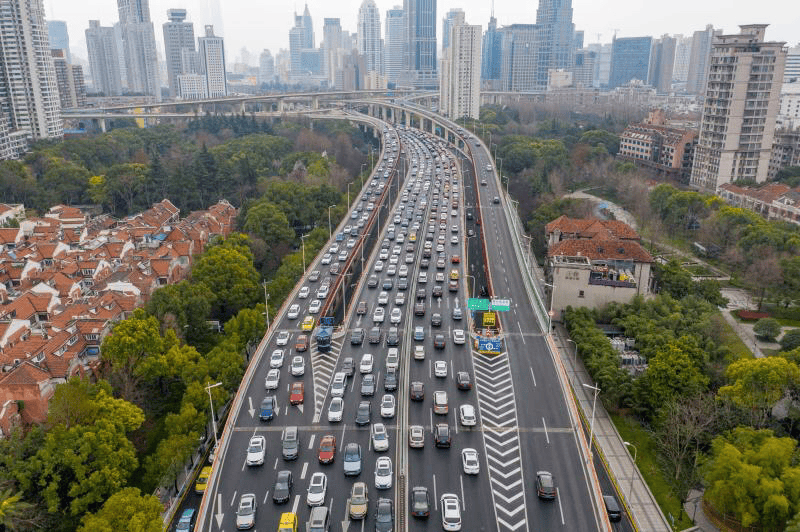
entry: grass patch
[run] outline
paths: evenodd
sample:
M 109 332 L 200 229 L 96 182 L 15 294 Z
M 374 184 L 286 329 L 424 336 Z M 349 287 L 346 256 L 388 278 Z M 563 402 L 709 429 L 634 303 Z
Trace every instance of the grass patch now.
M 731 326 L 725 319 L 720 312 L 717 312 L 709 317 L 712 323 L 713 331 L 712 336 L 719 345 L 728 349 L 732 355 L 733 361 L 745 358 L 753 358 L 753 353 L 737 334 Z
M 693 275 L 700 276 L 704 276 L 709 277 L 717 274 L 703 264 L 690 264 L 683 267 Z
M 646 430 L 634 419 L 614 413 L 609 413 L 619 433 L 623 440 L 631 443 L 637 448 L 637 465 L 646 483 L 650 489 L 663 513 L 669 519 L 670 514 L 674 519 L 677 529 L 682 529 L 691 524 L 691 520 L 682 507 L 681 502 L 674 494 L 671 486 L 665 477 L 657 459 L 657 447 L 650 433 Z M 624 490 L 628 486 L 619 486 Z

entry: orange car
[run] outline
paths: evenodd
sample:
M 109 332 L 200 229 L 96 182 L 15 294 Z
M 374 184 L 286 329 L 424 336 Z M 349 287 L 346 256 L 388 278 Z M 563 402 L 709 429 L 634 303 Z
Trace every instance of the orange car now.
M 290 394 L 290 405 L 298 405 L 304 403 L 304 386 L 303 382 L 294 382 L 291 387 Z
M 456 254 L 455 254 L 451 256 L 451 263 L 454 264 L 460 263 L 460 256 Z
M 309 340 L 307 335 L 303 334 L 298 335 L 295 346 L 296 352 L 302 352 L 307 351 L 309 344 Z
M 320 442 L 318 452 L 318 459 L 321 464 L 328 464 L 334 461 L 336 450 L 336 438 L 332 435 L 324 435 Z

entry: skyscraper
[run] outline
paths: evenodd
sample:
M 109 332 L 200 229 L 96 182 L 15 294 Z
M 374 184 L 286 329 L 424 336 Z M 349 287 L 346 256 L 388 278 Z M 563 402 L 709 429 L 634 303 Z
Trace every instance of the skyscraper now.
M 500 80 L 502 63 L 502 35 L 497 29 L 497 21 L 493 14 L 490 18 L 487 30 L 484 35 L 482 43 L 482 53 L 481 78 L 491 86 L 492 82 Z M 498 87 L 490 87 L 495 89 Z
M 374 0 L 363 0 L 358 13 L 358 50 L 360 54 L 364 55 L 366 64 L 367 72 L 375 72 L 379 74 L 382 72 L 382 59 L 381 54 L 382 50 L 379 12 Z
M 302 16 L 302 25 L 304 29 L 304 36 L 303 47 L 307 49 L 313 49 L 315 46 L 315 38 L 313 28 L 313 23 L 307 3 L 306 2 L 304 12 Z
M 387 10 L 385 22 L 384 68 L 386 78 L 388 83 L 395 83 L 399 80 L 403 70 L 405 39 L 405 14 L 401 6 L 395 6 L 394 8 Z
M 721 184 L 743 179 L 762 182 L 767 179 L 777 117 L 779 109 L 781 87 L 787 52 L 784 42 L 765 42 L 766 24 L 740 25 L 740 34 L 718 36 L 714 40 L 710 59 L 700 132 L 693 162 L 690 185 L 714 194 Z
M 599 43 L 593 43 L 588 45 L 588 50 L 596 54 L 593 79 L 593 86 L 596 88 L 607 87 L 609 82 L 612 52 L 612 44 L 608 43 L 603 44 Z
M 444 50 L 441 68 L 440 93 L 440 106 L 441 112 L 452 119 L 465 117 L 479 119 L 480 93 L 481 36 L 481 25 L 467 25 L 464 20 L 463 10 L 455 14 L 451 19 L 452 26 L 450 32 L 449 46 Z
M 129 90 L 151 96 L 160 102 L 161 92 L 160 75 L 155 42 L 154 28 L 150 17 L 149 0 L 117 0 L 119 15 L 119 19 L 124 47 L 127 70 L 127 78 Z
M 122 81 L 120 69 L 119 53 L 117 47 L 117 41 L 114 28 L 100 26 L 99 20 L 89 20 L 89 27 L 85 32 L 92 84 L 94 90 L 108 96 L 117 96 L 122 94 Z
M 0 80 L 0 150 L 7 158 L 17 158 L 26 150 L 28 141 L 63 137 L 63 127 L 56 74 L 49 45 L 48 29 L 45 20 L 42 0 L 3 0 L 0 4 Z
M 227 83 L 225 62 L 224 45 L 222 37 L 215 36 L 213 26 L 207 25 L 205 28 L 205 36 L 198 39 L 198 44 L 201 70 L 205 77 L 207 96 L 209 98 L 218 98 L 227 96 Z
M 85 106 L 86 102 L 86 92 L 82 67 L 79 65 L 74 65 L 70 64 L 67 58 L 66 50 L 62 49 L 51 49 L 51 53 L 55 70 L 61 108 L 66 109 L 76 108 Z
M 669 35 L 664 35 L 659 39 L 655 40 L 652 45 L 650 65 L 648 80 L 649 84 L 655 88 L 660 93 L 669 93 L 671 86 L 677 40 Z
M 403 84 L 418 88 L 433 89 L 438 89 L 437 60 L 436 17 L 437 0 L 404 0 L 404 9 L 406 16 L 406 49 L 404 67 Z
M 690 94 L 701 94 L 705 93 L 706 79 L 713 40 L 716 35 L 721 35 L 721 30 L 714 30 L 713 25 L 707 25 L 705 30 L 694 32 L 687 75 L 687 79 L 686 92 Z
M 786 83 L 795 83 L 800 81 L 800 45 L 796 45 L 796 46 L 789 48 L 787 56 L 783 82 Z
M 685 83 L 687 80 L 692 43 L 692 37 L 685 37 L 682 35 L 676 35 L 676 44 L 675 57 L 672 77 L 674 81 L 681 83 Z
M 547 88 L 549 70 L 554 69 L 571 69 L 574 63 L 575 39 L 575 32 L 572 20 L 572 13 L 571 0 L 540 0 L 537 10 L 536 23 L 537 28 L 536 51 L 537 56 L 535 78 L 535 89 L 542 90 Z
M 275 62 L 270 50 L 264 49 L 259 57 L 259 68 L 258 81 L 259 85 L 272 82 L 275 78 Z
M 170 98 L 176 98 L 179 94 L 178 74 L 196 73 L 196 61 L 191 60 L 196 55 L 193 24 L 185 21 L 187 13 L 185 9 L 168 9 L 167 14 L 169 21 L 163 24 L 163 32 Z
M 49 41 L 51 49 L 65 50 L 65 58 L 67 62 L 71 62 L 70 46 L 67 25 L 65 21 L 47 21 Z
M 501 81 L 499 89 L 504 91 L 523 92 L 531 92 L 539 89 L 536 81 L 537 49 L 537 26 L 533 24 L 514 24 L 503 27 L 499 30 L 502 36 L 502 52 L 500 77 Z
M 612 46 L 611 68 L 608 85 L 609 89 L 613 89 L 636 79 L 644 82 L 648 81 L 651 53 L 652 37 L 613 38 Z
M 335 84 L 336 78 L 336 72 L 340 67 L 341 63 L 340 58 L 340 51 L 342 47 L 342 28 L 339 18 L 324 18 L 323 39 L 322 45 L 324 57 L 324 71 L 328 81 L 328 85 L 332 88 Z
M 454 8 L 447 12 L 447 13 L 442 20 L 442 47 L 443 53 L 450 43 L 450 32 L 457 17 L 461 16 L 461 20 L 463 20 L 464 11 L 460 8 Z

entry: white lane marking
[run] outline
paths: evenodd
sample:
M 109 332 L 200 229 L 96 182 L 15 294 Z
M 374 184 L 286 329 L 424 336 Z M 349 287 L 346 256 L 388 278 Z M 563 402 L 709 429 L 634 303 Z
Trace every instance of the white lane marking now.
M 432 359 L 429 359 L 429 381 L 432 377 L 432 371 L 433 363 Z
M 430 423 L 430 425 L 432 433 L 434 432 L 433 415 L 433 410 L 431 409 L 429 409 Z
M 300 499 L 300 495 L 296 495 L 293 503 L 292 512 L 296 514 L 297 512 L 298 507 Z
M 236 499 L 237 491 L 235 490 L 232 497 L 230 505 L 233 506 Z
M 433 475 L 433 489 L 434 495 L 433 495 L 435 511 L 436 509 L 438 512 L 438 500 L 436 484 L 436 477 L 437 476 Z
M 268 491 L 267 489 L 264 497 L 263 502 L 262 504 L 266 504 L 268 497 L 269 493 L 269 489 Z
M 463 483 L 463 475 L 460 475 L 459 480 L 460 480 L 461 494 L 461 506 L 464 510 L 466 508 L 465 499 L 465 495 Z
M 518 322 L 517 321 L 521 336 L 523 343 L 523 344 L 527 344 L 526 343 L 525 339 L 524 334 L 521 328 L 521 324 Z M 517 312 L 515 311 L 514 311 L 515 313 Z
M 301 479 L 305 479 L 306 477 L 307 472 L 308 468 L 308 462 L 304 462 L 301 474 Z
M 313 448 L 315 440 L 316 434 L 312 434 L 309 440 L 308 449 L 310 450 Z
M 343 424 L 342 429 L 342 434 L 340 440 L 343 444 L 344 442 L 344 437 L 346 428 L 346 424 Z M 341 445 L 339 451 L 340 453 L 344 451 L 345 445 Z
M 535 376 L 532 368 L 531 366 L 530 370 L 534 386 L 537 386 Z
M 278 458 L 276 457 L 274 464 L 273 469 L 276 470 L 278 465 Z
M 547 429 L 546 422 L 543 416 L 542 418 L 544 431 L 546 438 L 547 443 L 549 444 L 549 435 Z
M 556 492 L 561 519 L 562 525 L 566 524 L 565 523 L 564 517 L 563 510 L 560 498 L 560 491 L 556 487 Z

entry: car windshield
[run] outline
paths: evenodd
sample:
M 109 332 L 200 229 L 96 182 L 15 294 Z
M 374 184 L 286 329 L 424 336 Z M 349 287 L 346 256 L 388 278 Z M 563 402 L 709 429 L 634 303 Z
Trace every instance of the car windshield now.
M 251 442 L 251 443 L 248 450 L 250 452 L 260 452 L 261 450 L 261 446 L 260 442 Z
M 413 502 L 414 508 L 417 510 L 423 510 L 427 509 L 428 504 L 426 494 L 423 492 L 414 492 L 413 497 L 414 497 Z
M 345 458 L 344 456 L 345 461 L 357 461 L 359 458 L 358 454 L 358 450 L 353 448 L 348 448 L 345 453 Z

